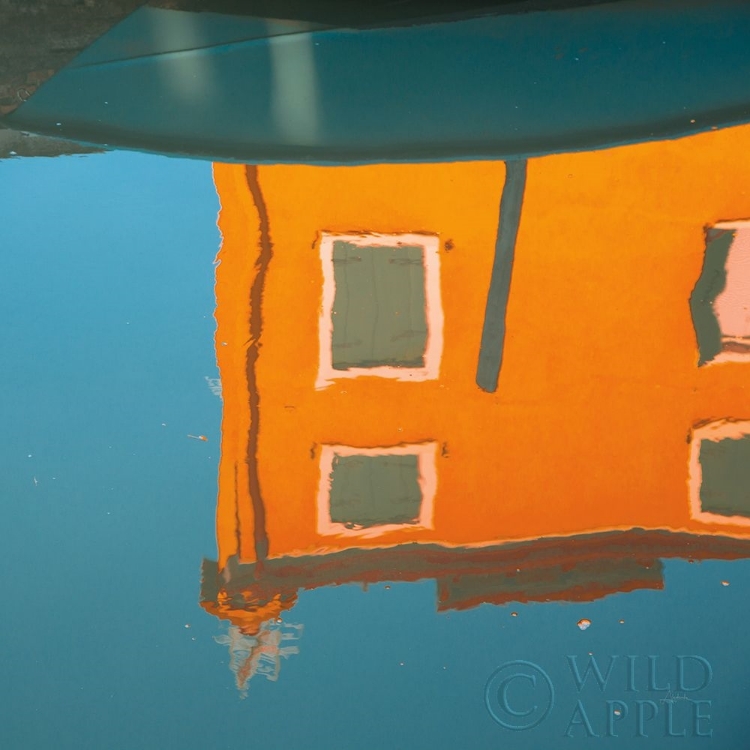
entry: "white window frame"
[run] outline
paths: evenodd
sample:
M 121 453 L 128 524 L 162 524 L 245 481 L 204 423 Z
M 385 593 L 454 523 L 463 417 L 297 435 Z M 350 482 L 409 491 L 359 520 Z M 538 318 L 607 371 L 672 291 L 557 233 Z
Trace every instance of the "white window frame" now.
M 437 477 L 436 462 L 438 446 L 437 441 L 388 447 L 363 448 L 341 445 L 321 445 L 320 470 L 320 479 L 317 500 L 317 533 L 324 536 L 373 537 L 395 531 L 426 530 L 433 529 L 434 500 L 437 487 Z M 416 523 L 402 524 L 386 524 L 359 529 L 348 528 L 345 524 L 331 521 L 330 503 L 331 477 L 335 456 L 386 456 L 416 455 L 418 459 L 418 482 L 422 498 L 419 515 Z
M 743 516 L 728 516 L 704 511 L 701 502 L 700 493 L 702 482 L 702 468 L 700 462 L 700 453 L 702 441 L 709 440 L 715 442 L 726 439 L 739 439 L 750 435 L 750 420 L 741 420 L 724 419 L 707 423 L 695 428 L 692 434 L 689 469 L 690 513 L 692 519 L 709 524 L 718 524 L 750 527 L 750 518 Z
M 394 234 L 369 233 L 355 234 L 337 234 L 324 232 L 321 236 L 320 251 L 323 273 L 323 295 L 319 321 L 319 367 L 315 388 L 323 389 L 344 378 L 372 377 L 387 378 L 403 381 L 423 381 L 438 379 L 443 346 L 443 326 L 444 318 L 441 297 L 440 278 L 439 237 L 435 235 L 414 233 Z M 333 248 L 336 241 L 343 241 L 363 248 L 378 247 L 421 246 L 424 252 L 426 320 L 427 324 L 427 337 L 423 367 L 417 368 L 399 367 L 390 365 L 367 368 L 351 368 L 340 370 L 333 368 L 333 324 L 332 315 L 336 289 L 333 261 Z

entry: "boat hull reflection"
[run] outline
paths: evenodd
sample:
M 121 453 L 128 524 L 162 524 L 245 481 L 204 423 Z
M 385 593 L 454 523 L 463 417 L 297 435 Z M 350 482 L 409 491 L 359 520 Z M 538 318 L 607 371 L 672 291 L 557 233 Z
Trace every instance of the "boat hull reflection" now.
M 750 6 L 733 0 L 625 1 L 523 13 L 498 10 L 479 17 L 371 28 L 333 27 L 319 23 L 142 8 L 105 35 L 54 76 L 4 120 L 10 127 L 92 143 L 216 159 L 264 163 L 353 163 L 517 157 L 596 148 L 687 134 L 750 121 Z

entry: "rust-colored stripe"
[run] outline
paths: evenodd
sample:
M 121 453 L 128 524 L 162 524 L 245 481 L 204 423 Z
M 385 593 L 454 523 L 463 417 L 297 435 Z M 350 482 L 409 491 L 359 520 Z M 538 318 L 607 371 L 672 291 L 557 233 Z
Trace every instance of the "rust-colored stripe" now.
M 248 469 L 249 490 L 254 516 L 254 538 L 256 558 L 259 563 L 266 559 L 268 552 L 268 539 L 266 529 L 265 507 L 263 502 L 258 471 L 258 442 L 260 423 L 260 398 L 256 371 L 263 325 L 262 310 L 262 302 L 268 265 L 273 255 L 268 213 L 259 182 L 257 166 L 247 165 L 246 170 L 246 180 L 259 217 L 259 253 L 256 263 L 256 271 L 250 291 L 249 343 L 246 356 L 246 366 L 250 413 L 250 424 L 247 447 L 246 462 Z

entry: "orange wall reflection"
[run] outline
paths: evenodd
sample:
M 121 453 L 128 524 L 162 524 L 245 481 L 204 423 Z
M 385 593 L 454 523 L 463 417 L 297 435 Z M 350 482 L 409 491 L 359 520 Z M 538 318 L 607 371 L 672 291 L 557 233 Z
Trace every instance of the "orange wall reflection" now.
M 749 363 L 731 362 L 700 368 L 688 301 L 703 264 L 706 226 L 750 216 L 750 127 L 740 127 L 675 141 L 530 160 L 510 294 L 504 359 L 497 393 L 481 392 L 474 379 L 493 257 L 505 167 L 497 162 L 341 167 L 215 165 L 214 176 L 222 207 L 218 223 L 223 237 L 216 277 L 217 356 L 223 385 L 224 411 L 217 522 L 220 578 L 204 596 L 206 608 L 241 624 L 249 633 L 293 603 L 296 586 L 346 580 L 389 579 L 388 550 L 396 547 L 412 561 L 400 567 L 405 580 L 440 574 L 440 566 L 469 585 L 471 569 L 486 578 L 489 563 L 481 549 L 501 560 L 500 545 L 527 540 L 570 537 L 570 547 L 548 559 L 560 568 L 550 581 L 585 560 L 629 557 L 628 544 L 644 541 L 640 567 L 591 584 L 591 594 L 661 583 L 657 558 L 668 555 L 743 556 L 750 530 L 730 520 L 708 523 L 691 514 L 688 474 L 693 426 L 708 419 L 750 418 Z M 320 245 L 326 236 L 423 234 L 438 237 L 442 345 L 437 378 L 414 382 L 367 376 L 336 379 L 324 388 L 319 382 L 321 350 L 320 321 L 325 271 Z M 429 520 L 360 534 L 321 528 L 321 463 L 333 445 L 367 450 L 431 445 L 435 488 Z M 477 583 L 475 592 L 455 594 L 464 604 L 496 597 Z M 466 568 L 455 553 L 474 549 Z M 629 532 L 620 548 L 609 532 Z M 451 598 L 449 577 L 440 589 L 447 602 Z M 600 542 L 575 547 L 587 533 Z M 243 578 L 242 566 L 256 564 L 253 575 Z M 531 584 L 512 587 L 520 600 Z M 696 533 L 710 536 L 694 544 Z

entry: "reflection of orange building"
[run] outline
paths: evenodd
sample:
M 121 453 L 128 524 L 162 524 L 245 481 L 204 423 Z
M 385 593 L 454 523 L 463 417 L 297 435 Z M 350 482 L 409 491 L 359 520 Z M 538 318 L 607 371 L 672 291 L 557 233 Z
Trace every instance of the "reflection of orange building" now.
M 750 127 L 741 127 L 682 140 L 531 160 L 529 166 L 508 306 L 504 356 L 498 389 L 491 394 L 476 387 L 475 375 L 505 172 L 503 163 L 387 165 L 342 168 L 215 165 L 223 240 L 217 272 L 217 351 L 223 386 L 224 414 L 217 523 L 219 567 L 205 571 L 204 606 L 251 631 L 292 604 L 296 588 L 339 581 L 438 577 L 442 601 L 465 607 L 475 601 L 534 598 L 581 598 L 639 586 L 661 586 L 658 557 L 745 556 L 749 531 L 741 504 L 717 515 L 695 512 L 688 486 L 693 427 L 708 420 L 750 418 L 749 362 L 733 361 L 701 367 L 689 300 L 703 269 L 707 226 L 750 216 Z M 387 285 L 388 328 L 357 300 L 382 294 Z M 376 481 L 392 494 L 362 489 Z M 503 570 L 496 585 L 487 577 L 490 570 Z

